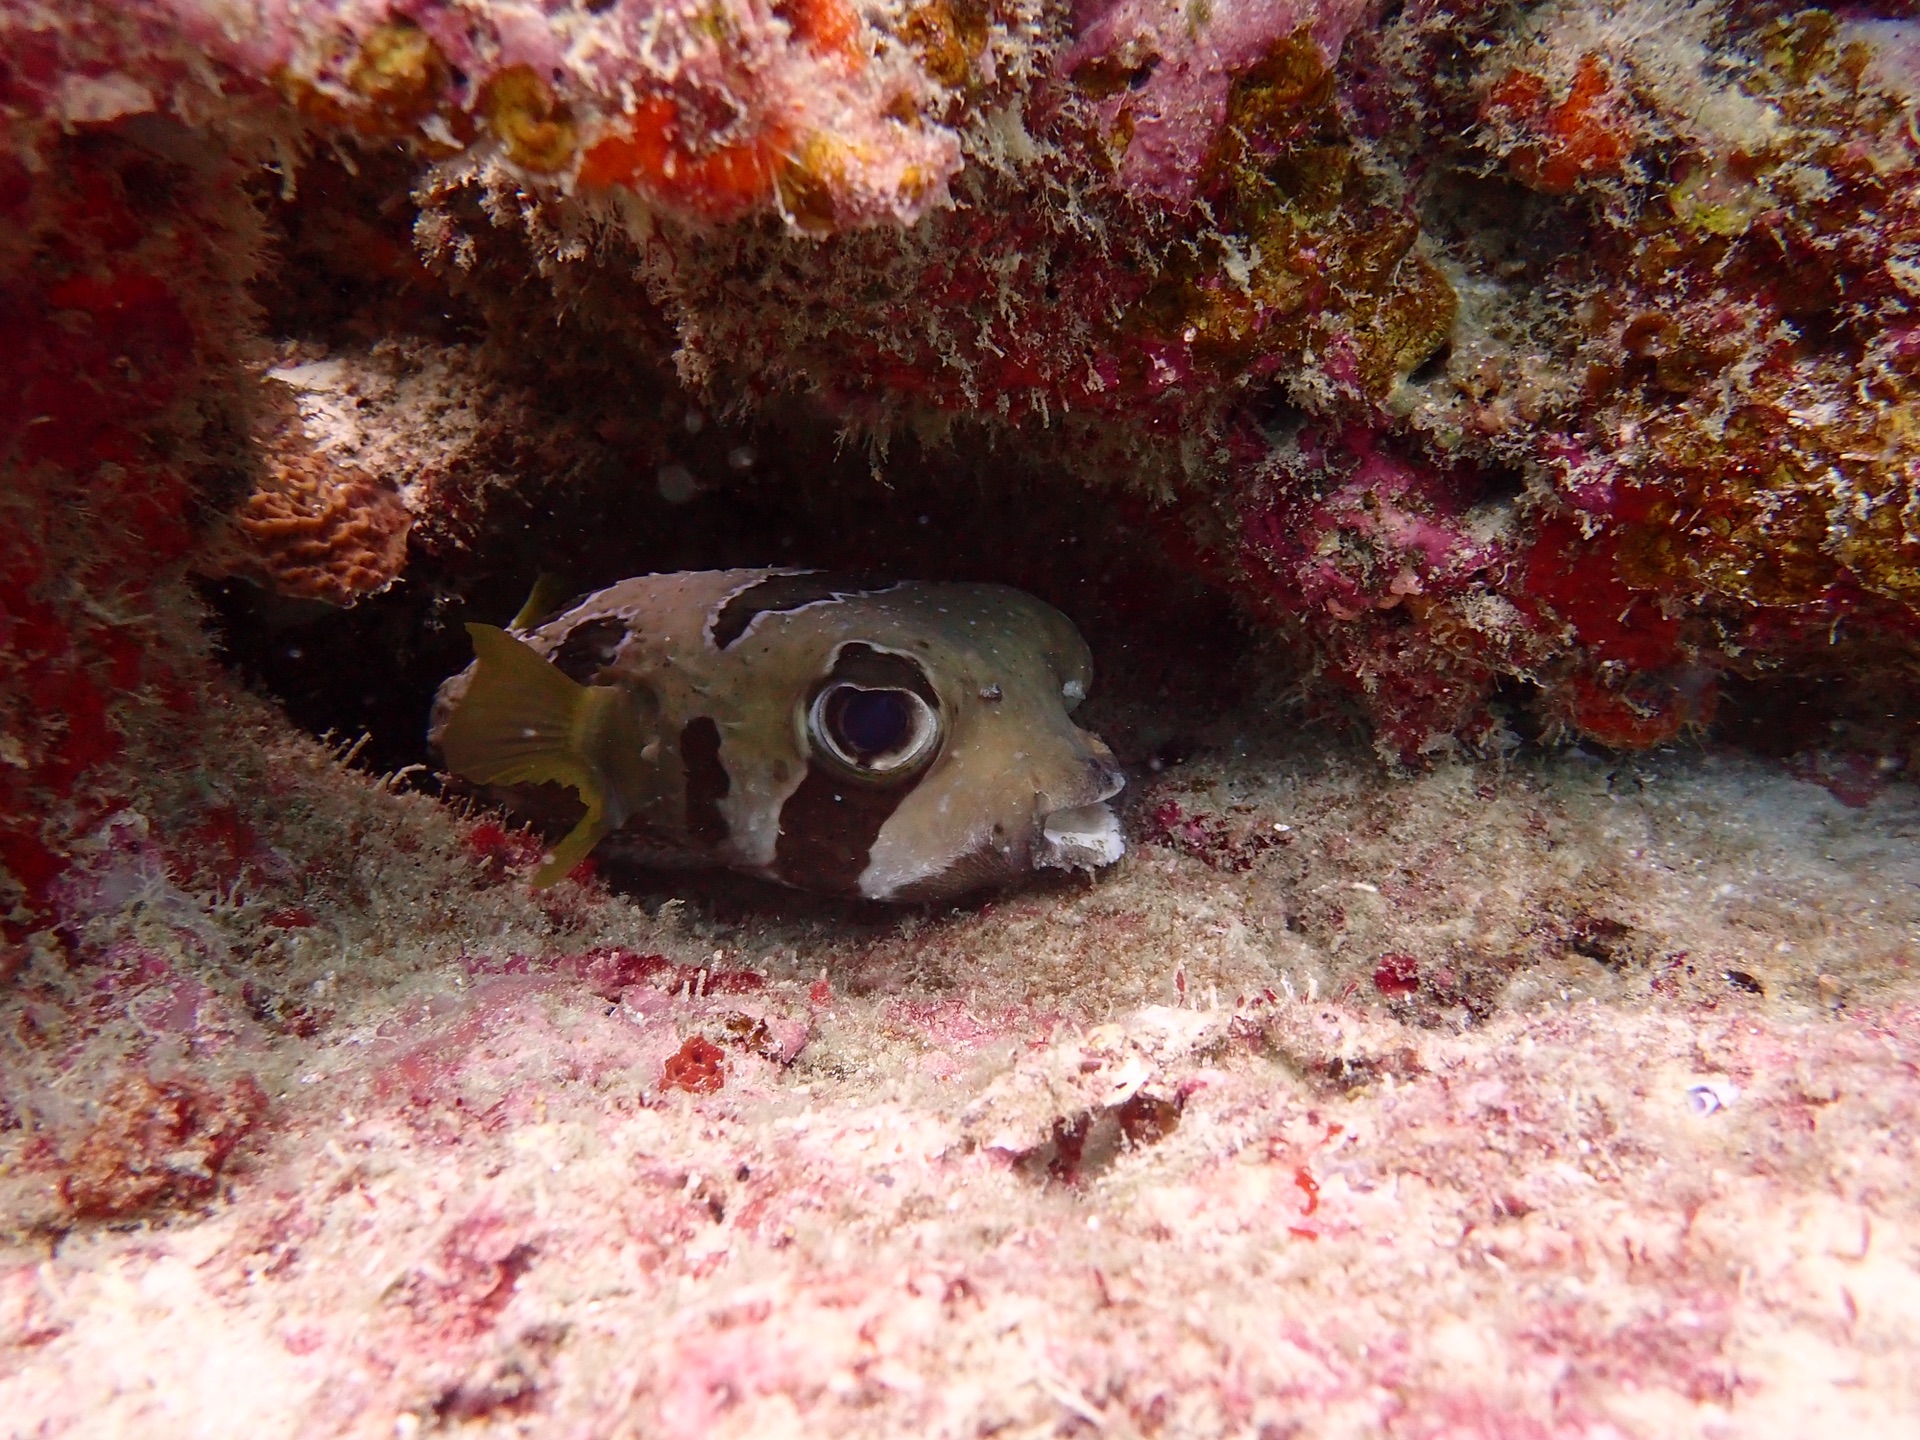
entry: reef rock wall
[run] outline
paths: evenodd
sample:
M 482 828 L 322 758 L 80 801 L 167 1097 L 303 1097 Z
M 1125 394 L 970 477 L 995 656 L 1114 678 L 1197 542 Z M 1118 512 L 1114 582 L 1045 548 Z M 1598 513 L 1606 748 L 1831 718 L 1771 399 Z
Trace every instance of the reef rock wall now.
M 1642 0 L 1620 6 L 1294 0 L 1279 4 L 786 3 L 346 4 L 293 0 L 240 7 L 142 3 L 6 7 L 6 285 L 39 339 L 16 354 L 9 489 L 74 485 L 103 516 L 143 483 L 84 433 L 105 424 L 146 445 L 147 495 L 181 538 L 157 543 L 141 568 L 179 560 L 339 603 L 381 587 L 406 565 L 406 531 L 456 528 L 489 498 L 319 458 L 255 380 L 279 335 L 259 318 L 311 263 L 411 286 L 411 308 L 470 306 L 484 366 L 542 332 L 546 360 L 635 405 L 675 381 L 736 415 L 797 395 L 872 444 L 975 432 L 1056 478 L 1149 496 L 1165 544 L 1310 643 L 1326 675 L 1356 696 L 1391 756 L 1500 744 L 1516 725 L 1641 747 L 1711 723 L 1720 687 L 1785 675 L 1901 674 L 1915 651 L 1914 359 L 1917 37 L 1898 13 Z M 370 340 L 416 330 L 420 314 L 391 296 L 363 316 Z M 261 233 L 276 208 L 302 217 L 301 234 Z
M 589 505 L 626 481 L 689 493 L 705 482 L 665 453 L 663 396 L 688 394 L 722 416 L 808 414 L 873 447 L 975 443 L 1154 531 L 1163 549 L 1305 644 L 1323 678 L 1356 698 L 1390 757 L 1506 745 L 1516 730 L 1641 748 L 1711 724 L 1723 687 L 1818 678 L 1876 723 L 1849 743 L 1869 768 L 1905 765 L 1920 567 L 1915 306 L 1920 297 L 1920 35 L 1898 14 L 1652 0 L 1616 6 L 1294 0 L 1280 4 L 753 3 L 537 5 L 146 1 L 1 9 L 0 281 L 17 328 L 4 360 L 6 532 L 0 586 L 9 728 L 1 843 L 20 931 L 143 743 L 220 695 L 182 576 L 241 576 L 290 597 L 349 605 L 431 556 L 443 574 L 483 547 L 490 512 Z M 314 357 L 293 330 L 352 288 L 353 354 Z M 369 363 L 408 393 L 404 405 L 352 392 Z M 585 418 L 551 402 L 555 391 L 600 397 Z

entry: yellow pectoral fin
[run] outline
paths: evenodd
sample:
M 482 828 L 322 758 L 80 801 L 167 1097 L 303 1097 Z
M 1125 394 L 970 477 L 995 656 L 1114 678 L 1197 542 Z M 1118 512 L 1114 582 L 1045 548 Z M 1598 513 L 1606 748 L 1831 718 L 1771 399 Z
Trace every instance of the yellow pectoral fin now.
M 552 781 L 578 786 L 590 780 L 589 767 L 574 745 L 577 720 L 587 692 L 523 642 L 494 626 L 468 624 L 479 663 L 440 741 L 450 769 L 480 784 Z
M 608 816 L 616 798 L 608 795 L 597 742 L 609 732 L 602 715 L 617 698 L 609 691 L 578 685 L 522 641 L 495 626 L 468 624 L 479 663 L 440 740 L 450 769 L 479 784 L 559 783 L 576 790 L 588 811 L 532 878 L 536 888 L 544 888 L 564 877 L 622 818 Z
M 548 888 L 568 875 L 614 827 L 608 820 L 600 806 L 590 801 L 587 814 L 552 851 L 532 877 L 532 887 L 537 890 Z

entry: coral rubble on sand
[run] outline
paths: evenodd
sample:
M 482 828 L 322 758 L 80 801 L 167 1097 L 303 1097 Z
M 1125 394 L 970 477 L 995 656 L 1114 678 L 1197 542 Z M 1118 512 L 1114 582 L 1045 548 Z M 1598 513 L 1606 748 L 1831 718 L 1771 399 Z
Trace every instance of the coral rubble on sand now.
M 1267 0 L 451 0 L 0 0 L 0 1308 L 0 1398 L 28 1431 L 400 1434 L 465 1425 L 508 1431 L 1704 1436 L 1911 1428 L 1914 981 L 1912 684 L 1920 636 L 1920 26 L 1902 7 L 1687 0 Z M 534 894 L 544 840 L 431 791 L 424 697 L 465 660 L 459 620 L 505 621 L 540 574 L 595 587 L 643 570 L 794 562 L 1020 584 L 1072 613 L 1100 655 L 1095 719 L 1131 767 L 1128 861 L 1098 885 L 1062 880 L 951 912 L 875 916 L 703 881 L 585 872 Z

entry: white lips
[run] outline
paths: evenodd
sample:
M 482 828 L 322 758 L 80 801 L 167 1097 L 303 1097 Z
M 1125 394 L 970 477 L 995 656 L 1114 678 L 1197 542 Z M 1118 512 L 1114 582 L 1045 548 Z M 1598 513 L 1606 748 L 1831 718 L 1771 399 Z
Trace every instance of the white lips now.
M 1043 822 L 1041 843 L 1037 848 L 1032 862 L 1040 867 L 1090 870 L 1113 864 L 1123 856 L 1126 848 L 1117 818 L 1107 803 L 1103 802 L 1051 812 Z

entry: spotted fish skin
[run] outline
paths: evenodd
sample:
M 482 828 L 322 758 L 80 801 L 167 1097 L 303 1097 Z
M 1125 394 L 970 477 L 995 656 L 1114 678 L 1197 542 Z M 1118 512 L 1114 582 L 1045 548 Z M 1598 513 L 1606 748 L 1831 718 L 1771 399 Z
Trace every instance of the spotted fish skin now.
M 938 899 L 1009 881 L 1038 868 L 1099 868 L 1124 851 L 1108 801 L 1125 783 L 1108 747 L 1068 718 L 1091 684 L 1091 654 L 1069 619 L 1041 601 L 1007 586 L 858 580 L 799 570 L 732 570 L 639 576 L 577 600 L 513 638 L 618 715 L 592 732 L 539 777 L 602 790 L 608 845 L 649 862 L 727 867 L 806 890 L 894 901 Z M 500 771 L 479 761 L 489 737 L 502 681 L 483 694 L 474 677 L 485 660 L 442 685 L 429 733 L 456 771 L 485 781 Z

